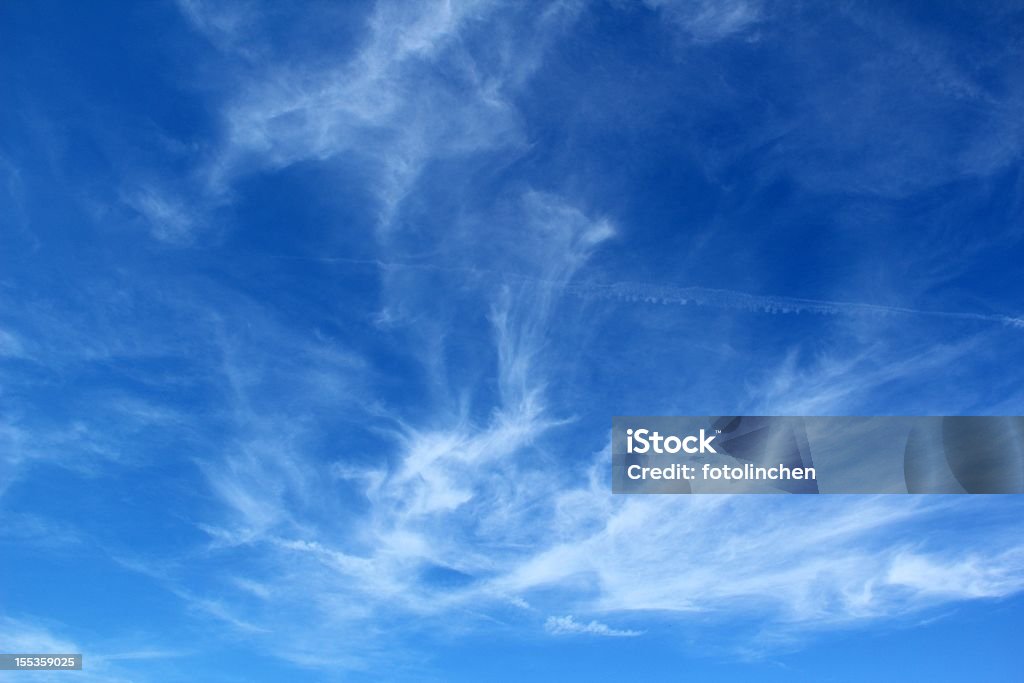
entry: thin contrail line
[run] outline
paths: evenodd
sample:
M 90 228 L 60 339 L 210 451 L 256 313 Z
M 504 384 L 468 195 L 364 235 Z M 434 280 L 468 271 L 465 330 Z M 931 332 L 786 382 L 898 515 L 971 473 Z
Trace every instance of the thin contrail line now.
M 921 309 L 890 305 L 754 294 L 733 290 L 702 287 L 680 287 L 647 283 L 625 282 L 606 284 L 587 282 L 578 283 L 550 280 L 490 269 L 468 266 L 446 266 L 430 263 L 414 263 L 338 257 L 294 257 L 280 256 L 279 258 L 372 266 L 387 270 L 429 270 L 478 275 L 489 275 L 504 281 L 560 289 L 566 294 L 585 299 L 598 299 L 667 305 L 693 305 L 775 314 L 790 314 L 807 313 L 821 315 L 853 314 L 879 316 L 917 316 L 999 324 L 1024 330 L 1024 318 L 995 314 Z
M 624 282 L 605 285 L 591 283 L 569 284 L 565 286 L 567 292 L 579 296 L 673 305 L 695 304 L 699 305 L 769 313 L 808 313 L 824 315 L 855 314 L 882 316 L 904 315 L 909 316 L 922 316 L 1001 324 L 1024 329 L 1024 319 L 996 314 L 929 310 L 887 305 L 753 294 L 731 290 L 697 287 L 678 287 Z

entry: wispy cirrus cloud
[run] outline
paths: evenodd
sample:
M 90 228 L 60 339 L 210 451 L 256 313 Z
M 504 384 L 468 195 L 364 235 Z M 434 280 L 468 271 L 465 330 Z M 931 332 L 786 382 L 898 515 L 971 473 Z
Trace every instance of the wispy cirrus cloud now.
M 111 648 L 106 643 L 88 643 L 57 635 L 62 627 L 49 623 L 40 623 L 25 619 L 0 615 L 0 638 L 6 654 L 32 654 L 63 655 L 78 654 L 83 656 L 82 669 L 71 673 L 78 679 L 92 683 L 124 683 L 153 680 L 145 671 L 138 670 L 133 664 L 137 662 L 147 662 L 177 658 L 186 653 L 156 648 L 123 649 Z M 30 673 L 21 672 L 37 681 L 62 681 L 70 674 L 66 671 L 38 671 Z
M 103 214 L 95 252 L 74 242 L 59 270 L 71 293 L 7 295 L 0 349 L 4 386 L 19 384 L 18 408 L 0 421 L 0 491 L 50 465 L 97 478 L 80 505 L 107 501 L 109 479 L 123 495 L 93 525 L 123 519 L 125 543 L 104 546 L 117 564 L 167 592 L 208 641 L 272 645 L 274 655 L 303 667 L 352 671 L 418 658 L 424 637 L 496 629 L 515 636 L 643 636 L 690 629 L 696 621 L 725 625 L 730 655 L 760 637 L 808 641 L 821 632 L 887 623 L 970 601 L 999 601 L 1021 593 L 1017 502 L 931 498 L 614 497 L 607 483 L 606 415 L 623 410 L 669 412 L 717 407 L 772 413 L 1016 410 L 1021 398 L 1011 351 L 1022 324 L 1010 298 L 924 296 L 937 282 L 952 282 L 988 244 L 1012 247 L 1010 227 L 945 241 L 942 229 L 903 230 L 901 201 L 949 183 L 998 174 L 1019 150 L 1013 89 L 951 59 L 947 36 L 898 32 L 845 6 L 835 13 L 756 2 L 551 3 L 540 8 L 499 2 L 283 7 L 182 0 L 182 18 L 213 50 L 197 50 L 204 133 L 164 154 L 174 163 L 120 178 L 119 202 L 146 221 L 152 239 L 133 245 L 114 210 Z M 950 544 L 945 532 L 982 516 L 994 519 Z M 29 196 L 20 167 L 6 163 L 12 196 Z M 125 662 L 172 649 L 124 648 Z M 136 533 L 136 517 L 168 533 Z M 978 64 L 1009 59 L 999 45 Z M 865 237 L 864 216 L 879 222 Z M 900 284 L 886 289 L 877 272 Z
M 527 143 L 512 97 L 539 63 L 539 56 L 579 10 L 576 2 L 555 2 L 538 13 L 526 13 L 498 2 L 480 1 L 426 5 L 398 2 L 378 3 L 365 19 L 366 30 L 353 51 L 331 59 L 276 59 L 256 48 L 262 39 L 259 5 L 222 7 L 191 1 L 181 4 L 186 18 L 224 49 L 227 96 L 221 112 L 223 137 L 205 163 L 195 169 L 193 211 L 225 202 L 237 177 L 260 171 L 274 171 L 302 161 L 324 161 L 344 155 L 358 158 L 363 179 L 378 200 L 377 223 L 383 230 L 391 227 L 405 197 L 430 162 L 502 149 L 522 149 Z M 174 208 L 183 202 L 148 189 L 131 200 L 153 221 L 156 237 L 176 236 L 184 225 Z M 497 31 L 486 48 L 464 38 L 468 28 L 486 21 L 505 21 L 523 25 L 534 38 L 528 46 L 514 41 L 513 35 Z
M 585 623 L 578 622 L 571 614 L 561 617 L 553 616 L 548 618 L 545 623 L 545 630 L 554 635 L 592 635 L 608 637 L 634 637 L 643 634 L 639 631 L 614 629 L 605 624 L 595 620 Z
M 808 633 L 916 614 L 937 604 L 1008 596 L 1019 592 L 1017 555 L 991 552 L 992 537 L 979 537 L 968 548 L 940 548 L 913 539 L 934 520 L 985 504 L 857 499 L 771 502 L 756 498 L 610 498 L 604 473 L 605 451 L 578 453 L 570 438 L 578 411 L 552 400 L 564 349 L 554 338 L 574 300 L 596 305 L 597 315 L 636 303 L 695 304 L 723 313 L 812 313 L 845 319 L 936 318 L 941 321 L 1017 324 L 1012 316 L 809 298 L 745 294 L 739 290 L 645 284 L 594 284 L 586 275 L 593 258 L 632 226 L 622 226 L 558 192 L 518 187 L 493 201 L 404 231 L 401 215 L 431 165 L 486 153 L 508 161 L 530 145 L 515 95 L 540 64 L 546 44 L 578 10 L 569 3 L 517 21 L 540 38 L 520 56 L 500 33 L 490 51 L 476 48 L 473 28 L 507 15 L 508 8 L 488 3 L 415 7 L 382 3 L 366 18 L 366 34 L 337 61 L 276 60 L 238 46 L 233 33 L 260 22 L 205 14 L 202 6 L 188 4 L 190 19 L 242 63 L 219 110 L 224 134 L 196 171 L 197 187 L 211 201 L 226 201 L 245 175 L 354 155 L 378 204 L 370 258 L 310 257 L 338 265 L 366 265 L 379 281 L 373 325 L 417 369 L 426 403 L 411 411 L 354 386 L 354 410 L 373 425 L 360 435 L 361 456 L 315 445 L 317 427 L 284 421 L 259 397 L 292 383 L 249 350 L 221 341 L 222 375 L 240 427 L 238 439 L 200 466 L 219 510 L 201 523 L 210 540 L 197 562 L 234 564 L 215 602 L 187 590 L 188 602 L 253 638 L 274 638 L 285 657 L 308 666 L 337 665 L 316 655 L 316 645 L 344 634 L 372 659 L 381 626 L 414 616 L 453 628 L 475 620 L 482 609 L 530 630 L 556 635 L 641 636 L 603 623 L 613 615 L 659 612 L 670 625 L 697 613 L 726 621 L 742 617 L 767 633 Z M 844 347 L 835 363 L 824 362 L 813 376 L 795 364 L 782 367 L 761 404 L 785 409 L 840 410 L 855 396 L 888 380 L 881 371 L 856 380 L 867 362 Z M 759 4 L 669 3 L 658 10 L 698 45 L 741 36 L 763 20 Z M 979 589 L 939 595 L 919 586 L 959 572 Z M 311 386 L 296 406 L 323 403 L 322 392 Z M 359 656 L 339 653 L 346 666 L 359 666 Z M 426 253 L 420 264 L 394 255 Z
M 690 38 L 699 42 L 706 42 L 724 39 L 739 34 L 757 23 L 762 17 L 761 3 L 757 0 L 731 0 L 724 2 L 716 2 L 705 0 L 645 0 L 646 5 L 663 13 L 668 20 L 682 31 Z
M 253 459 L 228 458 L 229 466 L 212 469 L 212 485 L 228 508 L 242 512 L 243 526 L 210 526 L 214 552 L 255 552 L 266 567 L 291 568 L 282 575 L 270 570 L 231 580 L 248 594 L 245 583 L 260 585 L 260 605 L 244 618 L 295 644 L 296 662 L 311 656 L 300 644 L 314 632 L 318 637 L 410 615 L 444 623 L 470 607 L 512 612 L 502 618 L 553 634 L 641 635 L 608 627 L 592 616 L 658 613 L 660 623 L 672 624 L 698 613 L 725 623 L 740 616 L 772 640 L 906 617 L 943 604 L 1011 596 L 1020 590 L 1019 552 L 994 552 L 1002 541 L 983 536 L 958 548 L 931 547 L 918 533 L 947 516 L 986 506 L 985 501 L 899 500 L 880 498 L 766 500 L 755 497 L 608 497 L 604 450 L 588 456 L 586 468 L 550 459 L 575 417 L 547 401 L 548 386 L 556 382 L 549 347 L 552 315 L 571 293 L 574 279 L 591 254 L 616 234 L 608 221 L 594 219 L 553 195 L 526 195 L 517 249 L 533 264 L 531 287 L 483 269 L 475 274 L 473 303 L 489 325 L 495 391 L 479 405 L 439 401 L 426 428 L 405 423 L 379 430 L 387 460 L 363 468 L 340 462 L 331 471 L 338 485 L 359 497 L 351 526 L 338 527 L 302 501 L 330 496 L 330 487 L 295 483 L 319 467 L 296 450 L 279 447 Z M 836 368 L 816 379 L 812 411 L 849 405 L 850 396 L 893 378 L 891 372 L 863 375 L 859 365 Z M 794 378 L 767 396 L 767 411 L 793 409 L 787 402 L 806 395 L 808 382 Z M 406 300 L 420 280 L 404 272 L 386 290 L 395 301 Z M 921 589 L 959 573 L 977 588 L 946 592 Z M 303 628 L 272 626 L 259 615 L 303 612 Z M 309 590 L 332 597 L 311 617 L 300 599 Z M 587 618 L 557 617 L 538 623 L 537 609 L 556 613 L 568 609 Z M 442 394 L 466 388 L 447 379 L 439 389 Z M 265 470 L 277 462 L 299 477 Z M 418 357 L 425 367 L 434 361 L 428 352 Z M 920 363 L 947 363 L 934 354 Z M 842 384 L 858 376 L 856 388 Z

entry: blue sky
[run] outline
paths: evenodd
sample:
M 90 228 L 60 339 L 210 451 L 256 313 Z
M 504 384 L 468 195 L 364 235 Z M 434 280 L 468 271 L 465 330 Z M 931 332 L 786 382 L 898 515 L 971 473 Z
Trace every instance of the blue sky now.
M 611 496 L 610 416 L 637 414 L 1020 414 L 1024 408 L 1024 46 L 1024 7 L 1018 3 L 780 3 L 756 0 L 362 3 L 180 2 L 139 3 L 3 2 L 0 13 L 0 650 L 85 652 L 83 681 L 586 680 L 1010 680 L 1018 671 L 1017 634 L 1024 623 L 1024 503 L 1017 497 Z

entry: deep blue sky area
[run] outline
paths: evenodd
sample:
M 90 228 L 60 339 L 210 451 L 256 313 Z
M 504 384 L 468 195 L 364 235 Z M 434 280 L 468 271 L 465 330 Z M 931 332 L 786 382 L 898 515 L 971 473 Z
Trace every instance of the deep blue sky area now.
M 333 3 L 193 0 L 138 2 L 0 2 L 0 652 L 84 652 L 83 673 L 17 674 L 26 680 L 149 681 L 523 680 L 784 681 L 1017 680 L 1024 611 L 1024 503 L 1016 496 L 612 496 L 608 472 L 612 415 L 1021 415 L 1024 401 L 1024 2 L 775 2 L 771 0 L 604 0 Z

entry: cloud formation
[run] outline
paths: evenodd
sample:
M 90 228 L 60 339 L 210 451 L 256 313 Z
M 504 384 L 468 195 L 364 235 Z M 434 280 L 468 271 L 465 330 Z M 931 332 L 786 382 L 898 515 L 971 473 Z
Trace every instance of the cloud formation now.
M 767 642 L 810 643 L 816 634 L 930 616 L 954 604 L 1010 600 L 1024 589 L 1018 501 L 988 498 L 611 496 L 608 478 L 608 415 L 652 412 L 803 414 L 1018 412 L 1022 404 L 1017 277 L 1021 183 L 1009 170 L 1021 146 L 1014 49 L 1005 36 L 983 40 L 972 60 L 956 59 L 956 38 L 889 9 L 794 7 L 751 1 L 656 0 L 640 3 L 389 2 L 336 6 L 180 0 L 177 33 L 157 46 L 195 51 L 155 90 L 172 114 L 149 102 L 142 134 L 127 124 L 85 136 L 79 170 L 52 134 L 41 151 L 11 143 L 1 158 L 20 230 L 4 232 L 0 333 L 0 425 L 0 499 L 28 529 L 57 529 L 175 604 L 191 642 L 244 644 L 301 667 L 348 672 L 415 662 L 431 637 L 499 632 L 513 639 L 584 636 L 645 638 L 688 631 L 695 623 L 721 625 L 729 656 Z M 26 620 L 0 622 L 54 648 L 75 646 Z M 110 668 L 182 647 L 111 648 Z M 62 103 L 38 109 L 44 131 L 87 129 L 87 119 L 46 123 Z M 68 493 L 46 504 L 30 492 L 43 482 Z M 53 187 L 76 188 L 65 207 Z M 977 30 L 988 37 L 1001 9 Z
M 622 630 L 614 629 L 605 624 L 593 620 L 587 623 L 577 622 L 571 614 L 560 617 L 555 616 L 549 617 L 545 623 L 545 629 L 553 635 L 571 635 L 580 634 L 610 637 L 633 637 L 643 635 L 640 631 Z

